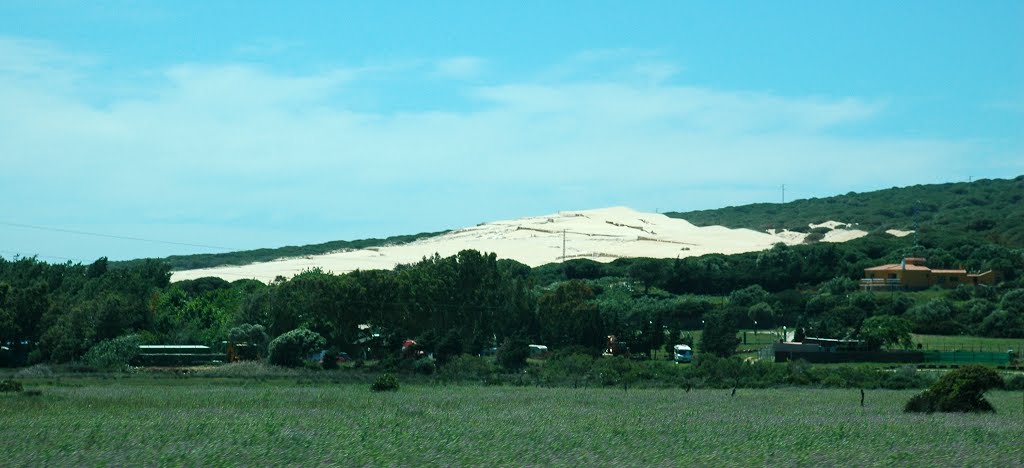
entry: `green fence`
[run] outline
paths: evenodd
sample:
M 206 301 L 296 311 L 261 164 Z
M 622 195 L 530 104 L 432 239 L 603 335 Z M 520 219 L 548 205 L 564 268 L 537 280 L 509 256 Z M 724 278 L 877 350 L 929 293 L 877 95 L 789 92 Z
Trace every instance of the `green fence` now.
M 1011 363 L 1011 354 L 1007 352 L 985 352 L 963 351 L 925 351 L 924 356 L 925 362 L 944 363 L 975 363 L 1005 365 Z

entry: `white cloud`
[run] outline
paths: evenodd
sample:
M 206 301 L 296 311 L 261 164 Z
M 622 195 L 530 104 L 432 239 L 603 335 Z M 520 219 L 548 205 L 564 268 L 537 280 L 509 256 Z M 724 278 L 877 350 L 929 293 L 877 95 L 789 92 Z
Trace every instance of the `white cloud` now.
M 348 104 L 350 97 L 375 90 L 360 69 L 344 69 L 292 76 L 250 66 L 181 64 L 168 67 L 147 97 L 116 98 L 104 106 L 90 105 L 88 99 L 27 84 L 5 66 L 0 76 L 0 103 L 0 128 L 0 197 L 20 202 L 7 213 L 12 219 L 46 225 L 62 220 L 113 219 L 126 223 L 173 223 L 186 219 L 195 224 L 243 226 L 294 232 L 319 232 L 321 240 L 461 226 L 486 220 L 616 204 L 664 210 L 709 206 L 708 201 L 683 198 L 696 193 L 714 193 L 707 187 L 803 185 L 805 189 L 841 193 L 864 186 L 879 187 L 929 181 L 969 164 L 969 143 L 920 139 L 841 136 L 838 130 L 885 113 L 886 103 L 852 97 L 794 97 L 658 83 L 596 80 L 541 84 L 522 82 L 464 88 L 479 104 L 470 110 L 427 111 L 361 110 Z M 22 58 L 18 70 L 43 70 L 59 81 L 84 71 L 44 53 L 42 59 Z M 464 57 L 447 64 L 448 74 L 466 76 L 479 71 L 480 59 Z M 189 239 L 211 244 L 246 245 L 229 239 Z M 721 199 L 719 205 L 751 201 Z M 362 228 L 361 235 L 336 230 Z

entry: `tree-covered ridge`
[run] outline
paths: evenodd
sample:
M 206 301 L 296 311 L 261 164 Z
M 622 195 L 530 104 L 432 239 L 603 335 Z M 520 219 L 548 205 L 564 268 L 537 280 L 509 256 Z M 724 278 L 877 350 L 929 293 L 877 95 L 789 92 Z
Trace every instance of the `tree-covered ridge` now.
M 851 193 L 832 197 L 797 200 L 783 204 L 764 203 L 688 212 L 667 212 L 667 216 L 681 218 L 699 226 L 720 225 L 732 228 L 769 229 L 787 229 L 807 232 L 809 224 L 833 220 L 857 224 L 858 228 L 870 231 L 882 231 L 890 229 L 913 230 L 917 225 L 920 232 L 949 238 L 970 237 L 1002 245 L 1019 247 L 1024 246 L 1024 175 L 1011 179 L 983 179 L 968 183 L 953 183 L 895 188 L 863 193 Z
M 948 246 L 916 245 L 909 238 L 870 236 L 841 244 L 779 245 L 763 252 L 670 259 L 620 259 L 607 264 L 581 259 L 537 268 L 468 249 L 450 257 L 435 256 L 390 270 L 357 271 L 336 275 L 314 269 L 267 284 L 253 280 L 228 281 L 213 277 L 169 283 L 169 265 L 152 259 L 113 269 L 102 258 L 90 265 L 43 263 L 34 258 L 0 259 L 0 345 L 31 351 L 27 362 L 67 362 L 81 359 L 92 349 L 113 339 L 136 340 L 144 344 L 219 344 L 244 327 L 265 329 L 268 340 L 302 328 L 323 337 L 326 346 L 354 354 L 370 349 L 379 357 L 394 356 L 405 339 L 415 339 L 424 350 L 433 352 L 440 365 L 460 353 L 474 354 L 512 342 L 523 341 L 599 353 L 605 336 L 614 334 L 630 344 L 633 353 L 642 353 L 685 340 L 690 330 L 715 330 L 726 339 L 734 328 L 798 327 L 813 336 L 861 339 L 879 344 L 905 343 L 906 330 L 928 334 L 1024 337 L 1024 250 L 980 242 Z M 896 261 L 903 256 L 924 256 L 935 266 L 963 262 L 971 269 L 992 268 L 1002 271 L 1005 281 L 998 286 L 895 294 L 858 292 L 856 280 L 867 266 Z M 708 334 L 697 348 L 702 352 L 728 352 L 728 340 L 714 351 Z
M 443 234 L 449 231 L 440 232 L 428 232 L 411 235 L 392 236 L 383 239 L 373 238 L 350 241 L 332 241 L 323 243 L 300 246 L 287 246 L 276 248 L 266 248 L 232 252 L 209 254 L 176 255 L 167 257 L 160 260 L 168 264 L 173 271 L 208 268 L 227 265 L 244 265 L 254 263 L 271 261 L 283 258 L 326 254 L 332 252 L 346 250 L 354 250 L 391 245 L 400 245 Z M 113 267 L 118 268 L 136 265 L 144 260 L 131 260 L 111 263 Z

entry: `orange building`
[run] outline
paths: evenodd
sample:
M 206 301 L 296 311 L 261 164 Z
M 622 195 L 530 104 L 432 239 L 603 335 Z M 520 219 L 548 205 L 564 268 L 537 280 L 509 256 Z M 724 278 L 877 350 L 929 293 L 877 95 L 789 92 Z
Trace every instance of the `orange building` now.
M 924 265 L 927 261 L 923 258 L 905 258 L 900 264 L 888 264 L 865 269 L 865 275 L 860 284 L 862 290 L 875 290 L 879 289 L 892 290 L 909 290 L 926 289 L 932 286 L 937 285 L 948 288 L 954 288 L 962 284 L 975 285 L 994 285 L 997 279 L 995 273 L 991 270 L 981 273 L 969 273 L 964 269 L 932 269 Z

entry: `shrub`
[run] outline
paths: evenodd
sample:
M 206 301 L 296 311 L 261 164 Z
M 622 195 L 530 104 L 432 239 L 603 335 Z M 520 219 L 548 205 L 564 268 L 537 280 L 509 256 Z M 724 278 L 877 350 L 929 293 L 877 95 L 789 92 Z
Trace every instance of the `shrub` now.
M 481 357 L 467 355 L 463 354 L 450 359 L 438 372 L 443 381 L 487 381 L 496 370 L 493 364 L 488 359 Z
M 433 355 L 440 365 L 444 365 L 448 360 L 457 356 L 463 351 L 463 343 L 461 338 L 458 333 L 453 330 L 447 333 L 440 341 L 437 345 Z
M 384 373 L 377 378 L 371 385 L 371 390 L 375 392 L 392 391 L 397 391 L 399 388 L 399 384 L 396 378 L 392 374 Z
M 23 392 L 23 387 L 21 383 L 16 381 L 10 380 L 4 380 L 0 382 L 0 393 L 11 392 Z
M 989 368 L 979 365 L 968 365 L 945 374 L 925 391 L 911 398 L 905 406 L 904 412 L 995 412 L 994 407 L 982 396 L 986 390 L 1003 386 L 1003 381 L 999 374 Z
M 624 390 L 628 389 L 629 384 L 634 382 L 639 378 L 638 373 L 637 364 L 633 361 L 621 356 L 615 357 L 596 359 L 590 371 L 594 378 L 603 385 L 608 386 L 622 384 Z
M 329 370 L 338 369 L 339 367 L 337 359 L 339 354 L 338 348 L 331 347 L 325 352 L 323 356 L 320 364 L 322 369 Z
M 412 370 L 416 373 L 426 375 L 432 374 L 436 371 L 437 367 L 434 359 L 428 356 L 427 356 L 414 360 L 412 366 Z
M 269 351 L 270 363 L 288 367 L 300 367 L 306 356 L 323 348 L 326 342 L 324 338 L 318 334 L 307 329 L 301 328 L 284 333 L 270 342 Z
M 724 312 L 720 311 L 705 314 L 705 324 L 700 345 L 700 352 L 724 357 L 732 355 L 735 351 L 735 347 L 739 344 L 740 340 L 737 336 L 738 328 L 733 318 Z
M 567 354 L 565 353 L 556 353 L 547 362 L 544 366 L 543 371 L 546 380 L 550 382 L 566 380 L 571 381 L 574 388 L 578 386 L 581 381 L 586 379 L 587 375 L 594 363 L 595 358 L 588 354 L 578 353 Z
M 1012 377 L 1007 378 L 1004 384 L 1004 390 L 1017 391 L 1024 390 L 1024 375 L 1019 374 Z
M 513 371 L 521 369 L 526 365 L 526 360 L 529 355 L 529 343 L 524 339 L 520 337 L 511 337 L 506 339 L 502 345 L 498 348 L 496 355 L 497 361 L 501 367 L 507 370 Z
M 53 370 L 49 365 L 43 364 L 36 364 L 29 367 L 21 369 L 14 374 L 15 377 L 20 378 L 44 378 L 53 377 L 55 374 Z
M 255 346 L 257 357 L 262 357 L 264 356 L 268 340 L 268 336 L 265 329 L 262 325 L 246 324 L 241 325 L 231 328 L 228 333 L 228 338 L 231 343 L 243 343 Z
M 103 341 L 95 345 L 85 354 L 83 359 L 86 364 L 96 369 L 107 370 L 124 370 L 138 356 L 140 340 L 137 335 L 127 335 Z

